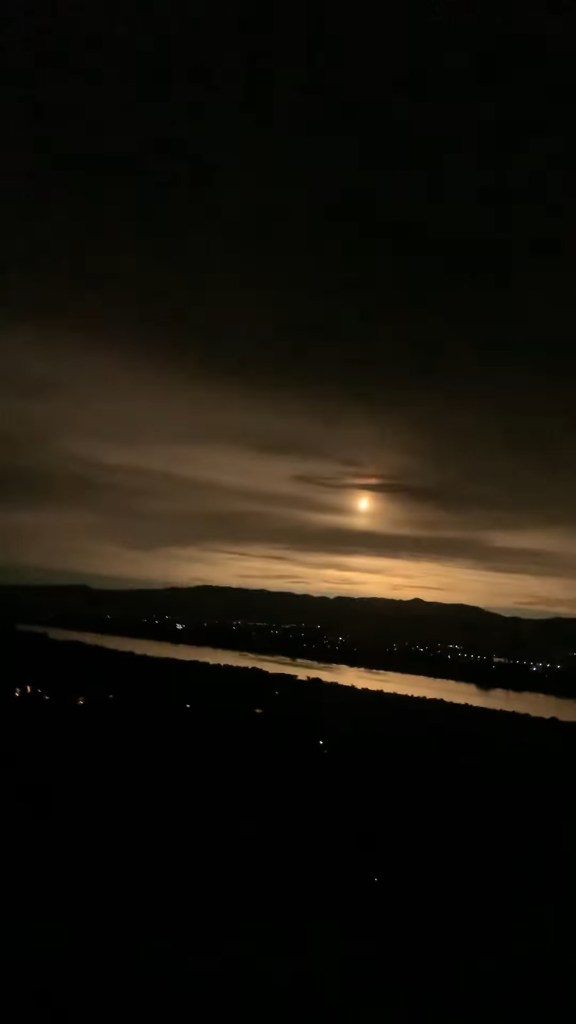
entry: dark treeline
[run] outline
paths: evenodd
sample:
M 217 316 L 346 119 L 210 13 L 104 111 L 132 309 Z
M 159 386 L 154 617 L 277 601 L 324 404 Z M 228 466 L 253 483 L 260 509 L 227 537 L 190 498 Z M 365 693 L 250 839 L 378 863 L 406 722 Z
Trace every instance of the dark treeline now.
M 142 657 L 7 631 L 3 638 L 0 735 L 4 767 L 3 818 L 10 862 L 7 922 L 12 980 L 17 999 L 32 1020 L 85 1021 L 147 1017 L 173 1021 L 249 1015 L 250 1019 L 392 1021 L 523 1019 L 527 1014 L 551 1021 L 569 1019 L 574 1007 L 572 964 L 574 952 L 574 728 L 563 723 L 353 689 L 260 672 Z

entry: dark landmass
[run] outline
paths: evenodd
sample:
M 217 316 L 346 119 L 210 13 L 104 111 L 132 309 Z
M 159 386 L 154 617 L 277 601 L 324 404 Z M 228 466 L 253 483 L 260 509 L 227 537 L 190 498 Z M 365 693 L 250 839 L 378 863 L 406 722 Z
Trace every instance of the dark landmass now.
M 535 620 L 503 616 L 470 606 L 371 598 L 325 597 L 220 587 L 205 587 L 134 590 L 101 590 L 80 586 L 0 586 L 0 618 L 6 622 L 26 622 L 202 645 L 418 674 L 473 683 L 480 686 L 547 693 L 576 699 L 576 620 L 565 618 Z
M 172 1021 L 236 1019 L 290 1021 L 571 1020 L 574 1014 L 575 731 L 572 725 L 421 699 L 399 697 L 247 670 L 141 657 L 4 630 L 0 741 L 3 762 L 2 821 L 9 860 L 6 877 L 7 966 L 20 1015 L 9 1019 L 68 1022 L 149 1019 Z

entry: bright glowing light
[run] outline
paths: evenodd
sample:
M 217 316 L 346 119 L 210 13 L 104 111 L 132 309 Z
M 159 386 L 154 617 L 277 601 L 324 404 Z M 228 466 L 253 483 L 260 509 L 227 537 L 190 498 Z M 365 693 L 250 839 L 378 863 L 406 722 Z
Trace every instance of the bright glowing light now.
M 369 506 L 369 501 L 368 497 L 364 496 L 358 500 L 357 506 L 360 512 L 364 512 L 368 510 Z

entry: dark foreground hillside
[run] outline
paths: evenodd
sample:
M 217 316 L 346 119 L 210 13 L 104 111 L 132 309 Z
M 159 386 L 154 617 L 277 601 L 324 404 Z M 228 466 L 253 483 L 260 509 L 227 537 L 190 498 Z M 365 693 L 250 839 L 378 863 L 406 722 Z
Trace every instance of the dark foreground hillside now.
M 146 1019 L 167 1021 L 266 1020 L 393 1021 L 573 1020 L 575 814 L 574 809 L 574 728 L 560 723 L 295 680 L 259 672 L 151 659 L 8 632 L 3 638 L 0 734 L 2 761 L 8 975 L 14 1008 L 8 1019 L 69 1022 Z

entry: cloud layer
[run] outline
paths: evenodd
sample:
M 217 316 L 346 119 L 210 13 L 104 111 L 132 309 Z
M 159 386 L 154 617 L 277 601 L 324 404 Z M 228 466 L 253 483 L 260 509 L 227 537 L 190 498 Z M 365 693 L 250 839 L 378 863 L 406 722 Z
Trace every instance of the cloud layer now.
M 2 404 L 5 411 L 0 443 L 2 486 L 0 509 L 4 578 L 73 578 L 127 585 L 213 582 L 327 593 L 417 596 L 516 610 L 576 611 L 576 493 L 567 467 L 550 454 L 544 476 L 546 444 L 530 459 L 511 426 L 506 447 L 493 448 L 502 424 L 497 419 L 477 430 L 472 448 L 466 431 L 449 434 L 454 412 L 422 430 L 422 408 L 378 409 L 357 401 L 343 389 L 311 402 L 306 385 L 274 389 L 245 375 L 231 381 L 184 361 L 64 331 L 57 334 L 32 330 L 3 336 L 4 378 Z M 362 516 L 356 508 L 359 495 L 371 494 L 370 512 Z

